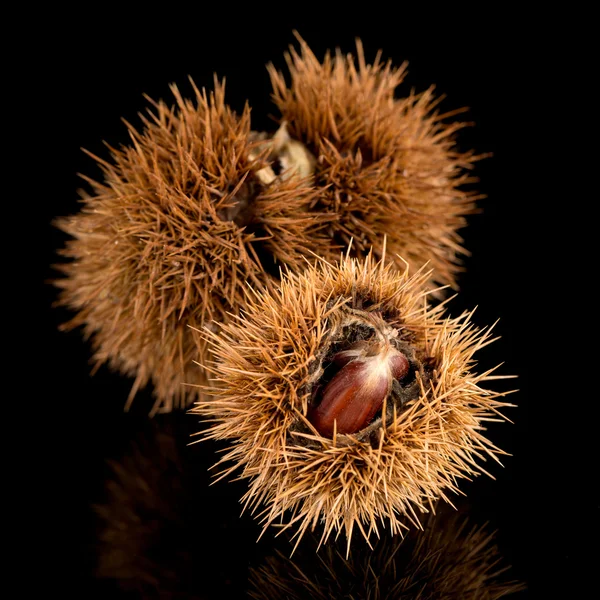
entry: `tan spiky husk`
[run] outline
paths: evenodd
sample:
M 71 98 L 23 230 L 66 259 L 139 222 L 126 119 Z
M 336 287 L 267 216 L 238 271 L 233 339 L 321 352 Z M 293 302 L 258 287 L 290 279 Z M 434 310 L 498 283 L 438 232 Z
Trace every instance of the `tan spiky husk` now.
M 154 411 L 185 405 L 195 398 L 198 388 L 184 388 L 183 383 L 203 383 L 203 372 L 192 364 L 199 354 L 188 325 L 201 328 L 208 323 L 224 319 L 228 310 L 236 312 L 243 298 L 242 289 L 248 284 L 261 288 L 276 276 L 281 265 L 299 268 L 310 250 L 326 254 L 330 244 L 320 243 L 319 223 L 307 210 L 313 191 L 297 177 L 266 184 L 260 174 L 267 164 L 250 128 L 250 110 L 247 105 L 239 117 L 224 102 L 224 86 L 215 81 L 215 90 L 209 94 L 194 87 L 195 101 L 183 99 L 175 86 L 171 86 L 176 102 L 173 107 L 158 101 L 143 119 L 142 132 L 128 124 L 131 144 L 112 151 L 109 161 L 95 157 L 103 172 L 102 181 L 88 180 L 93 192 L 84 196 L 80 214 L 58 220 L 58 226 L 73 237 L 61 253 L 72 261 L 59 266 L 66 276 L 55 283 L 62 289 L 59 303 L 78 312 L 66 328 L 82 326 L 86 336 L 91 339 L 96 364 L 108 363 L 110 367 L 135 378 L 130 402 L 138 389 L 152 382 L 156 399 Z
M 372 548 L 365 543 L 354 545 L 348 559 L 340 543 L 329 544 L 316 556 L 317 539 L 310 535 L 292 559 L 279 551 L 266 559 L 262 565 L 249 571 L 250 597 L 260 600 L 328 600 L 332 598 L 359 598 L 363 600 L 426 600 L 455 598 L 462 600 L 496 600 L 526 589 L 525 585 L 508 577 L 508 570 L 494 541 L 495 533 L 473 524 L 463 515 L 442 510 L 441 514 L 430 515 L 424 524 L 424 530 L 412 530 L 408 536 L 385 537 L 376 541 Z
M 490 330 L 479 330 L 470 322 L 471 312 L 454 318 L 444 317 L 444 305 L 429 306 L 423 286 L 430 276 L 422 269 L 411 277 L 407 268 L 401 272 L 369 255 L 363 263 L 347 257 L 335 266 L 323 261 L 301 273 L 287 273 L 276 292 L 253 292 L 241 317 L 223 326 L 222 333 L 206 332 L 215 356 L 211 401 L 200 401 L 193 410 L 214 422 L 203 437 L 231 440 L 232 446 L 219 462 L 222 477 L 236 473 L 249 480 L 249 490 L 242 500 L 265 526 L 296 527 L 297 539 L 321 522 L 325 541 L 332 532 L 345 531 L 349 543 L 355 526 L 367 537 L 385 520 L 393 534 L 402 531 L 406 517 L 417 523 L 419 512 L 429 510 L 433 501 L 458 490 L 459 480 L 485 472 L 480 463 L 501 453 L 483 434 L 484 422 L 505 419 L 498 410 L 509 405 L 501 400 L 507 392 L 485 390 L 481 384 L 495 377 L 493 371 L 474 373 L 474 352 L 491 342 Z M 342 340 L 349 323 L 383 318 L 411 354 L 414 372 L 404 389 L 411 390 L 410 401 L 399 407 L 389 399 L 373 422 L 354 435 L 338 435 L 333 440 L 320 435 L 307 419 L 313 390 L 323 372 L 325 357 Z
M 420 94 L 411 93 L 403 98 L 395 99 L 395 91 L 404 79 L 407 64 L 395 69 L 390 62 L 383 63 L 379 53 L 373 64 L 367 64 L 361 42 L 357 40 L 357 57 L 326 53 L 323 63 L 319 61 L 304 41 L 299 36 L 300 52 L 292 47 L 286 57 L 290 75 L 289 87 L 283 74 L 269 64 L 274 100 L 292 137 L 304 143 L 317 158 L 315 184 L 321 191 L 314 204 L 314 209 L 333 218 L 329 231 L 332 241 L 345 248 L 352 238 L 354 251 L 359 258 L 372 247 L 381 256 L 383 235 L 387 235 L 387 249 L 393 261 L 397 253 L 413 267 L 419 268 L 428 261 L 433 269 L 431 283 L 456 286 L 456 275 L 461 270 L 459 256 L 465 253 L 458 230 L 465 225 L 465 216 L 474 211 L 475 192 L 465 190 L 465 185 L 475 181 L 468 172 L 477 158 L 472 152 L 459 152 L 455 142 L 455 133 L 466 124 L 446 120 L 463 110 L 439 114 L 437 107 L 441 98 L 436 97 L 432 88 Z

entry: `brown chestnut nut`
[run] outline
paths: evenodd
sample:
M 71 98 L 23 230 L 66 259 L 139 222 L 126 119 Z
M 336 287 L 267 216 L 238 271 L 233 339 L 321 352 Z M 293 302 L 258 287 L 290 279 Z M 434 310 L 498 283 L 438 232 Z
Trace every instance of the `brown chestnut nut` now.
M 409 362 L 404 355 L 388 344 L 374 352 L 365 343 L 342 352 L 333 357 L 333 362 L 344 365 L 324 388 L 320 403 L 312 412 L 310 418 L 312 423 L 321 435 L 332 437 L 334 430 L 341 434 L 350 434 L 361 430 L 371 421 L 379 410 L 390 391 L 393 380 L 405 377 L 409 369 Z

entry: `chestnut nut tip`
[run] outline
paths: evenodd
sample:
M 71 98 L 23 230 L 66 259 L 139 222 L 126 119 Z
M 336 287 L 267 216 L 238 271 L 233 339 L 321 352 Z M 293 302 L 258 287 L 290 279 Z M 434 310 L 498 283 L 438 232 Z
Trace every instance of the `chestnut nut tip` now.
M 402 353 L 396 351 L 388 357 L 391 374 L 393 379 L 399 380 L 405 377 L 408 373 L 410 366 L 408 360 Z
M 333 357 L 333 362 L 342 366 L 332 379 L 324 388 L 320 403 L 312 412 L 310 420 L 320 434 L 329 437 L 333 436 L 334 429 L 341 434 L 355 433 L 367 426 L 381 408 L 385 399 L 389 393 L 394 379 L 399 380 L 406 376 L 409 370 L 408 358 L 388 344 L 373 355 L 369 356 L 364 344 L 357 345 L 350 349 L 340 352 Z

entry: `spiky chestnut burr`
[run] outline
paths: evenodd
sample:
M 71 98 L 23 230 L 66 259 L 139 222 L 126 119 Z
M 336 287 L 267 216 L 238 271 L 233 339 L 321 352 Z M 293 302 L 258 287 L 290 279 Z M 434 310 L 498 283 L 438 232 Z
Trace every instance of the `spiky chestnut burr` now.
M 413 267 L 419 268 L 428 261 L 432 269 L 432 283 L 456 286 L 456 275 L 461 270 L 459 256 L 465 253 L 458 230 L 465 225 L 465 216 L 474 211 L 477 195 L 464 187 L 475 181 L 469 173 L 477 157 L 471 152 L 458 151 L 454 134 L 465 125 L 448 119 L 461 111 L 439 114 L 437 108 L 441 98 L 436 97 L 432 88 L 422 93 L 395 99 L 395 91 L 405 78 L 406 64 L 394 69 L 390 61 L 384 64 L 378 54 L 373 64 L 367 64 L 361 42 L 357 40 L 357 56 L 327 53 L 321 63 L 305 42 L 298 36 L 300 51 L 292 47 L 286 57 L 289 70 L 289 86 L 281 72 L 269 64 L 274 100 L 293 139 L 303 143 L 316 158 L 314 177 L 316 188 L 320 190 L 312 208 L 331 219 L 328 231 L 334 244 L 345 248 L 352 238 L 354 251 L 359 258 L 373 246 L 377 255 L 381 257 L 383 236 L 387 236 L 387 250 L 393 262 L 398 254 Z
M 402 272 L 369 256 L 363 263 L 346 256 L 337 266 L 322 262 L 301 273 L 286 273 L 277 292 L 253 291 L 241 316 L 224 325 L 220 333 L 205 331 L 214 352 L 212 399 L 198 402 L 193 411 L 214 422 L 202 437 L 231 441 L 231 447 L 219 462 L 222 478 L 235 472 L 249 481 L 249 490 L 243 498 L 244 506 L 259 514 L 263 526 L 297 527 L 297 539 L 321 522 L 325 541 L 333 531 L 344 530 L 349 541 L 356 526 L 365 537 L 378 530 L 380 520 L 388 520 L 392 534 L 403 529 L 405 516 L 417 522 L 419 512 L 426 512 L 433 501 L 457 490 L 459 481 L 485 471 L 480 463 L 501 453 L 482 433 L 486 421 L 504 419 L 498 410 L 509 405 L 501 399 L 507 393 L 487 390 L 481 383 L 494 378 L 492 371 L 474 373 L 473 353 L 490 342 L 490 330 L 478 330 L 470 321 L 471 312 L 454 318 L 445 317 L 443 304 L 429 306 L 424 285 L 430 275 L 422 269 L 410 277 L 408 267 Z M 380 361 L 382 351 L 407 360 L 409 370 L 399 369 L 389 385 L 388 367 L 374 371 L 375 385 L 365 383 L 369 368 L 362 366 L 345 378 L 339 374 L 353 364 L 365 363 L 363 354 L 375 353 Z M 351 421 L 353 434 L 336 431 L 336 423 Z M 381 399 L 378 379 L 382 377 L 388 390 Z M 369 410 L 354 409 L 353 402 L 366 404 Z
M 185 387 L 184 383 L 203 383 L 203 373 L 192 362 L 200 359 L 190 326 L 199 328 L 239 310 L 247 283 L 259 288 L 278 278 L 280 265 L 299 269 L 312 251 L 326 255 L 331 246 L 319 232 L 324 224 L 307 210 L 313 194 L 306 177 L 310 175 L 310 157 L 299 150 L 282 129 L 272 139 L 251 131 L 248 105 L 239 117 L 225 104 L 224 86 L 215 81 L 215 90 L 209 94 L 194 87 L 196 101 L 184 99 L 174 85 L 175 106 L 150 101 L 155 108 L 142 117 L 142 132 L 129 125 L 130 145 L 112 150 L 108 160 L 95 157 L 103 172 L 103 181 L 88 180 L 93 192 L 84 196 L 82 209 L 76 216 L 59 219 L 58 226 L 72 237 L 61 254 L 71 260 L 59 266 L 65 275 L 55 283 L 62 290 L 58 302 L 77 312 L 65 329 L 81 326 L 93 345 L 93 360 L 135 378 L 128 406 L 138 389 L 152 382 L 156 401 L 153 412 L 184 406 L 193 400 L 199 388 Z M 279 160 L 284 171 L 275 173 L 272 167 Z

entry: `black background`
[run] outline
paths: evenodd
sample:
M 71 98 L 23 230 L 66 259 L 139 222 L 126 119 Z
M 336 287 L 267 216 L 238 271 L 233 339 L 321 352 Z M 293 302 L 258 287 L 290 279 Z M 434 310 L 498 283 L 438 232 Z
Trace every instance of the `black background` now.
M 545 141 L 539 135 L 548 112 L 560 102 L 545 92 L 551 68 L 561 69 L 552 36 L 541 35 L 545 25 L 534 18 L 468 13 L 387 15 L 381 8 L 362 7 L 361 15 L 327 18 L 316 15 L 291 21 L 249 9 L 243 14 L 229 5 L 214 13 L 190 12 L 176 5 L 161 7 L 163 12 L 126 21 L 120 13 L 59 14 L 38 15 L 42 32 L 35 37 L 36 58 L 30 72 L 32 111 L 39 126 L 35 147 L 44 175 L 36 208 L 42 252 L 38 254 L 35 333 L 37 362 L 31 384 L 38 385 L 43 433 L 50 434 L 37 464 L 47 509 L 52 506 L 51 533 L 44 537 L 50 558 L 60 559 L 53 573 L 62 589 L 73 587 L 83 597 L 118 597 L 112 585 L 94 581 L 96 527 L 89 505 L 103 500 L 108 459 L 121 457 L 133 439 L 148 428 L 149 393 L 141 393 L 131 414 L 121 412 L 131 383 L 103 368 L 90 378 L 89 349 L 78 332 L 58 333 L 57 328 L 69 315 L 51 307 L 56 291 L 45 282 L 53 276 L 50 266 L 65 238 L 49 224 L 54 217 L 77 211 L 78 172 L 98 176 L 96 166 L 79 148 L 107 157 L 102 141 L 115 145 L 128 142 L 122 118 L 136 124 L 136 114 L 148 105 L 141 95 L 169 99 L 168 83 L 175 82 L 187 93 L 189 74 L 199 86 L 212 86 L 212 72 L 227 78 L 227 101 L 239 111 L 249 99 L 255 130 L 272 128 L 267 61 L 284 68 L 283 53 L 294 40 L 292 30 L 297 28 L 319 58 L 330 47 L 352 52 L 355 37 L 361 37 L 369 60 L 379 49 L 396 64 L 409 60 L 409 72 L 405 85 L 422 91 L 432 84 L 447 97 L 443 108 L 471 107 L 466 117 L 476 123 L 459 136 L 461 147 L 494 154 L 477 166 L 484 213 L 472 217 L 463 233 L 472 256 L 466 259 L 467 272 L 460 278 L 461 294 L 449 307 L 452 314 L 477 305 L 474 321 L 482 327 L 500 319 L 496 331 L 502 338 L 481 354 L 482 368 L 504 361 L 501 373 L 518 375 L 519 392 L 512 397 L 518 407 L 507 412 L 514 423 L 491 427 L 490 437 L 512 456 L 504 458 L 504 468 L 489 465 L 495 481 L 485 477 L 464 485 L 478 523 L 488 521 L 498 530 L 497 542 L 514 575 L 529 585 L 528 597 L 546 597 L 547 589 L 574 597 L 581 580 L 574 539 L 592 507 L 584 488 L 575 495 L 567 459 L 561 450 L 575 438 L 560 410 L 566 400 L 560 386 L 562 367 L 553 332 L 570 327 L 568 322 L 557 323 L 559 290 L 571 281 L 561 268 L 550 269 L 559 252 L 550 240 L 552 185 L 541 188 L 555 168 L 542 164 Z M 259 561 L 266 544 L 254 545 L 259 529 L 247 515 L 238 520 L 241 485 L 220 483 L 205 490 L 197 514 L 206 513 L 207 535 L 198 539 L 199 552 L 230 552 L 222 569 L 205 573 L 214 589 L 244 590 L 246 561 Z M 215 451 L 210 445 L 191 446 L 202 486 Z M 186 416 L 184 428 L 195 430 L 195 417 Z

